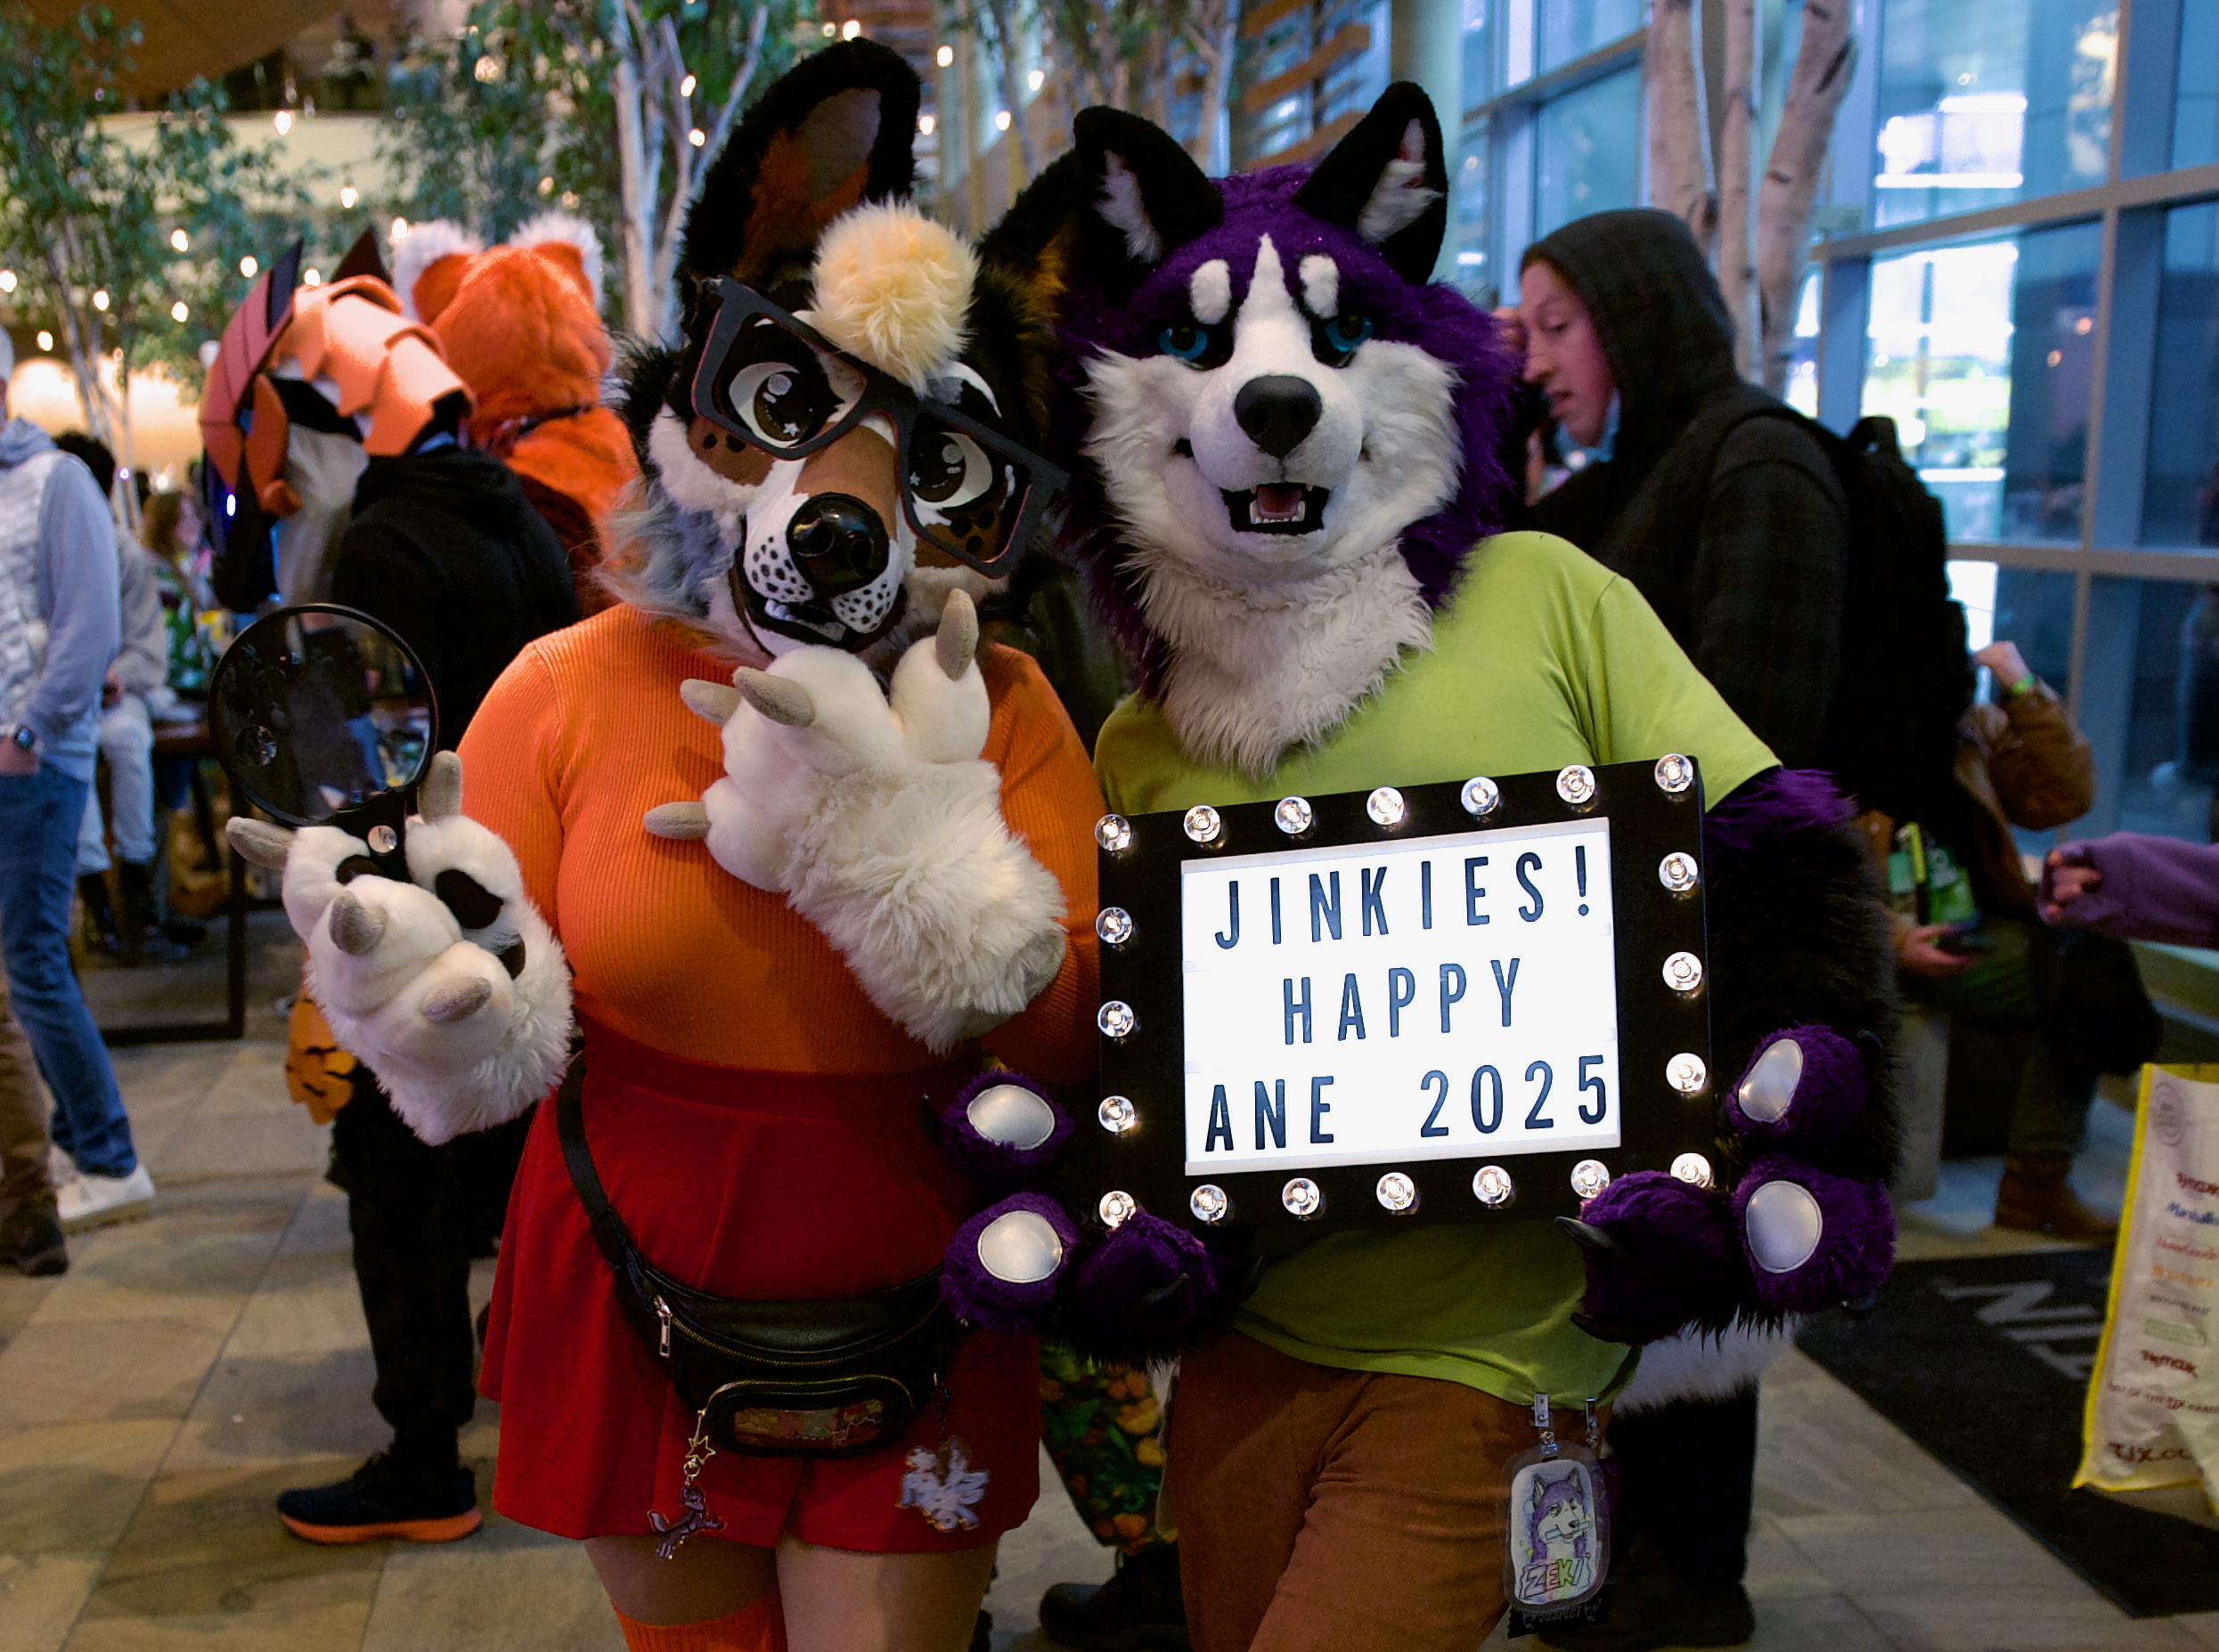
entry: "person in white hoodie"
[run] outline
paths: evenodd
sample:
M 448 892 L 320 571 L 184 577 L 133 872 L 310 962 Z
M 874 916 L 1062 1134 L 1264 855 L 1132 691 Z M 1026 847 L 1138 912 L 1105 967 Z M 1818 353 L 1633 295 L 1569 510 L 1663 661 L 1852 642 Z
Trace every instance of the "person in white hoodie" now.
M 71 972 L 67 946 L 78 829 L 94 770 L 102 686 L 119 641 L 118 567 L 111 515 L 87 468 L 26 419 L 12 419 L 0 427 L 0 951 L 12 1001 L 54 1102 L 51 1137 L 72 1160 L 77 1173 L 57 1191 L 59 1225 L 71 1231 L 138 1212 L 154 1198 L 103 1045 Z M 0 384 L 13 362 L 0 359 Z

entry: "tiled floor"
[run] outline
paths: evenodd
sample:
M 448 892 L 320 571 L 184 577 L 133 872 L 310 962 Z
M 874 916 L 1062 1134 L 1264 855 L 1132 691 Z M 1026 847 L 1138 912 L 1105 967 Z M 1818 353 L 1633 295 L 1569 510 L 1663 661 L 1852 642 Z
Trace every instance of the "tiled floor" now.
M 143 1151 L 163 1191 L 156 1218 L 80 1240 L 65 1279 L 37 1282 L 0 1273 L 0 1652 L 159 1652 L 185 1648 L 295 1652 L 617 1652 L 622 1641 L 575 1547 L 498 1519 L 459 1545 L 322 1550 L 290 1539 L 269 1507 L 280 1488 L 336 1473 L 384 1443 L 367 1399 L 371 1373 L 347 1258 L 345 1202 L 320 1180 L 325 1135 L 286 1101 L 273 1042 L 118 1051 L 117 1062 Z M 1750 1589 L 1758 1604 L 1759 1647 L 1776 1648 L 2219 1648 L 2219 1616 L 2130 1621 L 1818 1367 L 1791 1353 L 1767 1377 Z M 1049 1582 L 1105 1576 L 1109 1564 L 1051 1485 L 1030 1522 L 1004 1542 L 992 1607 L 999 1652 L 1045 1652 L 1032 1608 Z M 1929 1255 L 2017 1243 L 1984 1227 L 1995 1165 L 1946 1166 L 1941 1194 L 1905 1217 L 1905 1254 Z M 2114 1197 L 2124 1171 L 2124 1115 L 2101 1106 L 2084 1181 Z M 485 1475 L 497 1430 L 488 1406 L 464 1444 Z

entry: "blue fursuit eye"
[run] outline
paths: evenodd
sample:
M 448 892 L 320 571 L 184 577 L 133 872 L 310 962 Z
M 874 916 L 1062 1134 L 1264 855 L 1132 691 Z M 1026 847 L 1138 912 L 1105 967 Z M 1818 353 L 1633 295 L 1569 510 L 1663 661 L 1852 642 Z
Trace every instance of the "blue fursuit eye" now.
M 1375 325 L 1372 318 L 1361 313 L 1345 313 L 1334 317 L 1324 326 L 1325 338 L 1333 350 L 1344 355 L 1351 354 L 1374 334 Z
M 1158 336 L 1158 347 L 1165 354 L 1191 363 L 1198 362 L 1210 351 L 1212 342 L 1211 329 L 1198 322 L 1186 321 L 1165 327 Z

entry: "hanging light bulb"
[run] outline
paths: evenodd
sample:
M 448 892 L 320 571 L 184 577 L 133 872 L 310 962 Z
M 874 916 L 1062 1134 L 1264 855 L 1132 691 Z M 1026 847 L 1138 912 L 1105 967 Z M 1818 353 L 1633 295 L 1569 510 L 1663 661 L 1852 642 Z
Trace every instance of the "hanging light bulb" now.
M 41 330 L 37 336 L 37 341 L 39 350 L 43 352 L 51 352 L 54 346 L 53 336 L 51 331 Z
M 360 199 L 360 193 L 350 179 L 343 183 L 339 198 L 343 210 L 353 210 Z
M 689 72 L 682 79 L 680 87 L 680 94 L 683 97 L 691 97 L 698 85 L 698 77 Z
M 1011 126 L 1011 117 L 1009 111 L 1003 110 L 996 112 L 993 122 L 997 131 L 1008 132 Z
M 551 175 L 542 175 L 536 187 L 538 194 L 543 198 L 552 195 L 554 188 L 554 178 Z
M 110 294 L 104 289 L 96 289 L 92 296 L 92 303 L 96 310 L 104 313 L 109 310 L 110 303 Z
M 319 270 L 312 266 L 303 270 L 302 278 L 304 285 L 312 288 L 321 285 L 322 278 Z
M 700 148 L 706 145 L 706 135 L 704 130 L 697 126 L 690 129 L 688 134 L 689 142 L 695 148 Z
M 182 227 L 173 230 L 168 240 L 174 250 L 180 253 L 188 252 L 190 245 L 189 237 L 186 231 Z
M 1029 90 L 1037 93 L 1042 89 L 1046 77 L 1044 69 L 1035 68 L 1028 73 L 1027 83 Z
M 938 48 L 935 58 L 937 65 L 943 69 L 950 67 L 953 64 L 955 53 L 952 45 L 943 45 Z
M 13 270 L 0 270 L 0 292 L 12 293 L 17 289 L 18 279 Z
M 935 117 L 929 112 L 920 116 L 918 121 L 918 129 L 921 134 L 929 136 L 933 134 L 935 129 Z
M 841 29 L 841 38 L 847 40 L 853 40 L 861 35 L 862 27 L 860 20 L 850 19 L 843 24 Z
M 170 313 L 173 321 L 182 324 L 188 321 L 190 313 L 189 307 L 185 302 L 179 300 L 171 305 Z
M 259 272 L 258 261 L 251 255 L 246 255 L 241 258 L 238 267 L 242 277 L 251 279 Z
M 281 109 L 274 113 L 273 125 L 276 134 L 281 137 L 289 134 L 292 127 L 294 118 L 291 110 Z
M 406 239 L 411 232 L 411 226 L 408 220 L 403 216 L 396 216 L 391 222 L 388 239 L 396 243 Z

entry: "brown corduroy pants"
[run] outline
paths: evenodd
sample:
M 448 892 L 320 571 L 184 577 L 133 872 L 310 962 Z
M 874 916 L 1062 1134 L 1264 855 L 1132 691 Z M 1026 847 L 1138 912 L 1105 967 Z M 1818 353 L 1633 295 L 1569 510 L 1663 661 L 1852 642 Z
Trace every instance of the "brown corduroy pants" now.
M 1289 1357 L 1238 1333 L 1225 1332 L 1184 1357 L 1172 1399 L 1167 1451 L 1171 1514 L 1178 1526 L 1188 1622 L 1197 1652 L 1469 1652 L 1484 1640 L 1505 1608 L 1502 1574 L 1505 1515 L 1502 1463 L 1537 1441 L 1528 1412 L 1450 1381 L 1329 1369 Z

